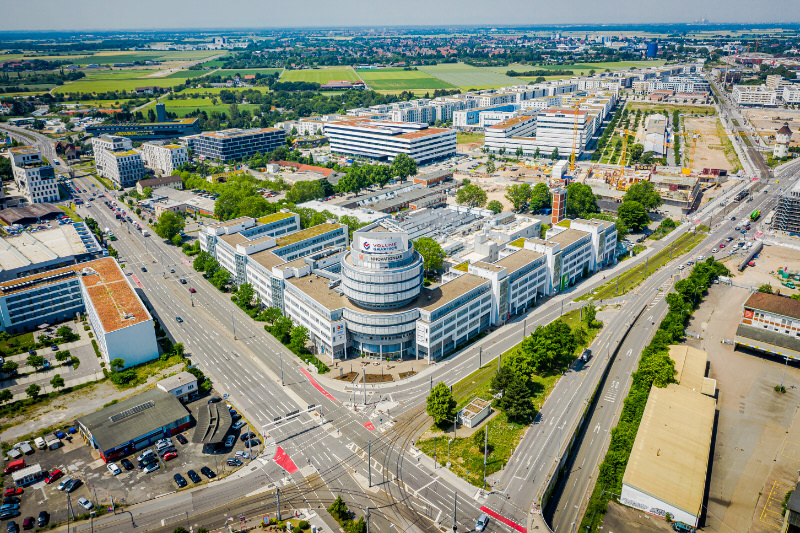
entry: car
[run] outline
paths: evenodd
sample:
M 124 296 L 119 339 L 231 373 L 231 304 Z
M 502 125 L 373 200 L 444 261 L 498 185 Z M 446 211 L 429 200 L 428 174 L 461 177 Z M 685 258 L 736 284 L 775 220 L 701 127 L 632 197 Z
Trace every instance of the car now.
M 133 464 L 129 459 L 125 458 L 120 461 L 120 462 L 125 469 L 129 471 L 134 469 L 134 465 Z
M 176 316 L 176 320 L 178 323 L 182 323 L 183 321 L 183 320 L 180 316 Z
M 216 475 L 208 466 L 205 466 L 201 468 L 201 473 L 210 479 L 211 479 L 217 476 Z
M 704 258 L 705 260 L 705 256 L 703 255 L 701 255 L 697 257 L 697 261 L 699 262 L 703 260 Z
M 169 451 L 163 455 L 162 458 L 165 462 L 174 458 L 178 455 L 176 451 Z
M 50 516 L 48 512 L 43 510 L 39 513 L 37 521 L 37 527 L 43 527 L 48 525 L 50 518 Z
M 475 527 L 475 531 L 481 532 L 485 530 L 487 524 L 489 519 L 488 515 L 486 513 L 482 513 L 476 522 Z
M 160 451 L 173 446 L 171 439 L 162 439 L 156 442 L 156 449 Z
M 16 504 L 20 503 L 20 497 L 9 496 L 3 498 L 2 505 L 11 504 Z
M 725 243 L 720 243 L 719 246 L 720 250 L 721 249 L 725 248 Z
M 72 478 L 68 477 L 65 477 L 59 484 L 56 488 L 60 491 L 64 491 L 68 485 L 72 482 Z
M 237 458 L 248 459 L 250 458 L 250 454 L 248 452 L 244 451 L 238 451 L 235 453 L 235 457 Z
M 221 401 L 221 398 L 218 396 L 213 396 L 208 399 L 208 403 L 210 404 L 212 403 L 216 403 Z
M 201 479 L 199 475 L 193 470 L 188 470 L 187 475 L 193 483 L 200 483 Z
M 729 219 L 732 221 L 736 221 L 738 219 L 734 216 L 733 216 Z
M 36 355 L 36 351 L 34 349 L 30 349 L 28 353 L 30 354 L 28 355 Z
M 189 290 L 189 292 L 193 294 L 197 292 L 196 291 L 193 287 L 190 287 Z
M 86 498 L 82 497 L 78 499 L 78 504 L 82 507 L 87 510 L 91 510 L 94 506 L 94 504 Z
M 155 463 L 148 464 L 143 470 L 144 473 L 147 474 L 151 473 L 156 470 L 160 468 L 158 462 L 153 462 Z
M 70 493 L 74 491 L 78 488 L 83 484 L 81 480 L 76 478 L 75 477 L 66 488 L 65 486 L 65 492 Z
M 141 272 L 147 272 L 147 271 L 146 267 L 141 267 Z
M 581 361 L 585 363 L 586 362 L 591 358 L 592 354 L 591 350 L 587 348 L 582 353 L 580 357 Z
M 0 507 L 0 512 L 5 511 L 14 511 L 19 509 L 19 504 L 2 504 Z
M 245 443 L 245 445 L 251 448 L 260 445 L 261 443 L 259 439 L 252 439 Z
M 246 432 L 240 436 L 240 438 L 243 442 L 248 440 L 248 439 L 256 437 L 256 434 L 252 432 Z
M 58 346 L 56 344 L 52 344 L 54 345 L 51 345 L 51 350 L 54 351 L 58 351 Z
M 114 463 L 107 463 L 107 468 L 110 473 L 115 476 L 121 473 L 121 469 Z
M 188 443 L 188 440 L 182 434 L 178 434 L 175 439 L 179 441 L 178 442 L 184 445 Z
M 231 427 L 235 430 L 237 430 L 245 426 L 246 424 L 246 422 L 242 420 L 235 422 Z
M 10 521 L 7 525 L 7 532 L 10 533 L 19 533 L 19 529 L 17 525 L 14 521 Z M 17 515 L 19 514 L 18 512 Z
M 185 279 L 181 278 L 180 280 L 179 278 L 179 282 L 182 284 L 186 284 L 187 283 Z
M 177 474 L 174 474 L 173 478 L 177 486 L 180 488 L 186 487 L 188 484 L 186 480 L 180 473 L 175 473 Z
M 231 458 L 227 459 L 226 464 L 229 466 L 237 467 L 243 465 L 243 462 L 238 458 Z
M 235 441 L 236 439 L 235 435 L 230 435 L 225 439 L 224 444 L 224 446 L 229 448 L 234 446 Z
M 682 264 L 678 266 L 679 271 L 680 270 L 684 270 L 685 266 L 685 265 Z
M 22 526 L 23 530 L 28 530 L 33 529 L 35 522 L 33 517 L 29 516 L 29 517 L 24 518 Z
M 19 516 L 20 514 L 19 510 L 8 510 L 6 511 L 0 511 L 0 520 L 6 520 Z
M 12 496 L 16 495 L 23 494 L 24 490 L 21 488 L 15 487 L 5 489 L 4 496 Z
M 242 416 L 240 414 L 236 413 L 231 415 L 232 422 L 236 422 L 240 420 L 241 420 Z
M 155 455 L 152 449 L 147 449 L 141 454 L 137 457 L 137 461 L 142 461 L 146 458 L 150 456 L 154 456 Z
M 149 465 L 158 462 L 158 459 L 154 456 L 147 456 L 142 460 L 137 463 L 138 468 L 143 469 Z

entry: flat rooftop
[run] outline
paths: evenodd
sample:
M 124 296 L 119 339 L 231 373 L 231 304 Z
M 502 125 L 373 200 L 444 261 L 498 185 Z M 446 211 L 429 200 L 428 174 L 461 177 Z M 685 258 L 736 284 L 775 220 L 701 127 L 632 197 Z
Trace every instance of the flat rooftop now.
M 88 252 L 77 231 L 71 224 L 65 224 L 52 229 L 33 232 L 23 232 L 17 235 L 0 239 L 0 270 L 11 270 L 26 267 L 40 263 L 83 254 Z
M 582 231 L 569 228 L 556 235 L 552 236 L 547 239 L 548 241 L 560 244 L 562 248 L 566 247 L 575 242 L 588 235 L 589 233 Z
M 170 393 L 157 388 L 153 388 L 142 393 L 126 399 L 78 419 L 78 423 L 88 429 L 102 450 L 109 450 L 186 417 L 189 413 L 177 398 Z
M 267 224 L 294 217 L 296 215 L 293 213 L 276 212 L 272 214 L 261 217 L 257 219 L 258 223 Z
M 418 308 L 430 311 L 435 310 L 455 299 L 485 283 L 490 283 L 490 280 L 471 274 L 467 273 L 456 278 L 433 289 L 423 289 L 422 294 L 418 300 L 421 303 Z
M 666 388 L 652 387 L 623 479 L 624 484 L 696 516 L 701 514 L 716 407 L 714 399 L 676 384 L 669 384 Z
M 296 243 L 337 229 L 344 226 L 343 224 L 333 223 L 323 223 L 318 225 L 286 235 L 282 236 L 277 239 L 277 246 L 281 247 Z
M 219 238 L 234 248 L 237 245 L 248 241 L 247 237 L 244 236 L 240 233 L 233 233 L 231 234 L 224 234 L 219 236 Z
M 522 248 L 521 249 L 502 259 L 495 262 L 495 265 L 506 268 L 509 275 L 514 272 L 528 265 L 543 256 L 543 254 Z
M 239 217 L 232 219 L 216 223 L 209 225 L 209 227 L 217 228 L 218 227 L 231 227 L 239 224 L 246 221 L 252 220 L 252 217 Z
M 285 263 L 284 259 L 279 257 L 267 249 L 250 255 L 248 257 L 248 261 L 254 261 L 268 270 Z
M 698 392 L 702 391 L 706 371 L 707 361 L 707 354 L 705 351 L 685 345 L 675 345 L 669 347 L 669 357 L 673 360 L 675 369 L 675 379 L 678 384 Z
M 149 320 L 151 317 L 118 265 L 115 259 L 109 257 L 75 265 L 82 273 L 87 271 L 87 275 L 81 275 L 80 280 L 98 315 L 106 333 L 114 331 Z M 94 272 L 83 270 L 87 268 Z

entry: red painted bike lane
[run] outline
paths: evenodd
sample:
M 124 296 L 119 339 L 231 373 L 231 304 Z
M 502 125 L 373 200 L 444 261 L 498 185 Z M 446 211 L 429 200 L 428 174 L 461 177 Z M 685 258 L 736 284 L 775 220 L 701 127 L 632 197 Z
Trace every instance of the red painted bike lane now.
M 285 451 L 279 446 L 278 446 L 273 460 L 287 472 L 290 474 L 292 474 L 298 471 L 297 467 Z
M 332 401 L 337 402 L 336 398 L 334 397 L 323 388 L 313 377 L 306 369 L 300 367 L 300 370 L 307 378 L 312 385 L 313 386 L 326 397 Z
M 502 523 L 521 533 L 527 533 L 527 528 L 507 518 L 502 516 L 496 512 L 488 508 L 489 507 L 481 506 L 480 510 L 490 516 Z

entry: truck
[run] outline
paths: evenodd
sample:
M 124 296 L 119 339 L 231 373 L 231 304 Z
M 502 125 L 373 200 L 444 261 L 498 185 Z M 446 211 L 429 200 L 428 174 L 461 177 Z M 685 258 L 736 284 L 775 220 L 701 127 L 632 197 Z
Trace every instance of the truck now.
M 148 230 L 144 229 L 142 230 L 142 234 L 144 237 L 148 237 L 149 235 L 149 234 Z
M 751 221 L 757 221 L 760 216 L 760 211 L 758 210 L 754 210 L 750 215 L 750 217 L 749 217 Z
M 45 439 L 42 437 L 36 437 L 38 438 L 34 439 L 34 443 L 37 448 L 41 450 L 46 448 L 47 447 Z

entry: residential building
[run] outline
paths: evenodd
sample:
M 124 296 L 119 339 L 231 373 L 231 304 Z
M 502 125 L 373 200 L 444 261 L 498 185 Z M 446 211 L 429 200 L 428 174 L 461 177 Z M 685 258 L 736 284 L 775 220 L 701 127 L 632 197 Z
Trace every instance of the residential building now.
M 747 85 L 734 85 L 732 95 L 735 102 L 740 105 L 749 106 L 775 106 L 777 103 L 777 91 L 762 85 L 751 86 Z
M 735 345 L 789 359 L 800 359 L 800 301 L 782 295 L 754 292 L 744 304 L 742 317 L 736 333 Z
M 159 439 L 172 436 L 189 428 L 192 421 L 191 415 L 183 405 L 174 395 L 159 388 L 153 388 L 87 415 L 76 420 L 78 430 L 90 447 L 97 451 L 101 458 L 106 462 L 115 460 L 152 446 Z
M 174 396 L 182 402 L 188 401 L 199 393 L 197 381 L 197 377 L 193 374 L 187 371 L 182 371 L 174 375 L 160 380 L 156 383 L 156 387 Z
M 141 155 L 132 148 L 132 143 L 128 138 L 108 135 L 103 135 L 99 137 L 92 138 L 92 144 L 96 170 L 103 177 L 111 180 L 116 187 L 121 189 L 134 186 L 138 180 L 145 176 L 144 164 Z
M 144 194 L 144 189 L 149 188 L 153 190 L 160 188 L 169 188 L 177 190 L 183 190 L 183 183 L 180 176 L 167 175 L 162 177 L 156 178 L 139 180 L 136 185 L 137 191 L 140 194 Z
M 32 146 L 18 146 L 9 149 L 11 157 L 12 171 L 15 183 L 19 191 L 30 204 L 58 201 L 60 197 L 53 167 L 41 154 L 38 149 Z
M 449 129 L 428 127 L 426 124 L 389 122 L 367 120 L 351 119 L 326 123 L 324 127 L 325 135 L 330 139 L 331 153 L 374 160 L 391 162 L 399 153 L 404 153 L 421 165 L 453 157 L 456 152 L 456 131 Z
M 792 234 L 800 234 L 800 180 L 790 188 L 778 194 L 777 202 L 771 226 L 771 229 L 786 232 Z
M 222 162 L 245 159 L 257 153 L 266 154 L 272 152 L 279 147 L 285 145 L 286 132 L 278 128 L 259 128 L 243 130 L 235 128 L 213 132 L 206 132 L 186 138 L 189 149 L 193 150 L 195 156 L 204 159 L 217 160 Z
M 779 88 L 778 90 L 784 102 L 788 104 L 796 104 L 800 103 L 800 87 L 796 83 L 791 85 L 786 85 Z
M 484 130 L 485 134 L 484 147 L 488 152 L 497 153 L 515 154 L 520 147 L 524 156 L 533 156 L 538 148 L 535 136 L 537 122 L 536 116 L 524 115 L 518 115 L 488 127 Z
M 187 147 L 176 144 L 167 144 L 155 142 L 144 143 L 141 147 L 141 156 L 145 166 L 153 170 L 158 174 L 162 176 L 169 176 L 183 164 L 188 162 Z
M 668 122 L 667 117 L 661 114 L 654 114 L 647 117 L 645 123 L 644 152 L 652 152 L 658 156 L 665 156 L 667 149 L 667 128 Z

